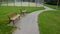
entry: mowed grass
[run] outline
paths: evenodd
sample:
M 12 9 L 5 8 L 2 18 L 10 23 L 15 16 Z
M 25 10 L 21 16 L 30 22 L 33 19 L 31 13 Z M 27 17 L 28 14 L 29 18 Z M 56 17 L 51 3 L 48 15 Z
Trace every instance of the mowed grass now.
M 44 5 L 54 9 L 60 10 L 60 6 L 59 5 L 57 9 L 57 5 L 46 4 Z
M 60 11 L 54 10 L 50 10 L 43 12 L 40 14 L 39 13 L 38 19 L 38 23 L 40 34 L 60 34 Z
M 2 6 L 2 7 L 0 7 L 0 22 L 3 22 L 3 23 L 5 22 L 7 23 L 8 21 L 7 20 L 8 20 L 7 14 L 11 13 L 11 12 L 16 11 L 17 13 L 21 13 L 20 9 L 21 9 L 21 7 L 18 7 L 16 6 L 16 7 L 12 7 L 12 6 Z M 45 9 L 43 7 L 38 7 L 36 8 L 36 7 L 25 7 L 28 13 L 30 13 L 39 10 Z M 3 21 L 4 21 L 4 22 Z
M 10 6 L 0 6 L 0 34 L 12 34 L 11 30 L 15 29 L 14 28 L 13 26 L 7 26 L 8 22 L 9 24 L 9 18 L 8 20 L 7 14 L 11 13 L 11 12 L 15 11 L 20 14 L 21 13 L 20 9 L 22 8 L 20 7 L 14 6 L 16 7 Z M 41 7 L 36 7 L 38 8 L 34 7 L 26 7 L 27 12 L 29 13 L 33 12 L 37 10 L 41 10 L 45 8 Z

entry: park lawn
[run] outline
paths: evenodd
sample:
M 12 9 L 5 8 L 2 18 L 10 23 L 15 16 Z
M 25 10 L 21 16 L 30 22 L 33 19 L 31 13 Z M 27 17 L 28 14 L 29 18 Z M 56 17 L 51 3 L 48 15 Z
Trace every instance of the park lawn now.
M 38 23 L 40 34 L 60 34 L 60 11 L 54 10 L 50 10 L 43 12 L 40 14 L 39 13 L 38 19 Z
M 47 6 L 51 8 L 56 9 L 57 5 L 45 4 L 45 6 Z M 60 6 L 59 6 L 57 10 L 60 10 Z
M 16 7 L 10 6 L 0 6 L 0 34 L 12 34 L 12 32 L 9 32 L 13 29 L 15 28 L 12 26 L 8 26 L 6 25 L 10 22 L 7 20 L 9 20 L 7 16 L 7 14 L 11 13 L 11 12 L 15 11 L 20 14 L 21 12 L 20 11 L 21 7 L 14 6 Z M 41 10 L 45 8 L 42 7 L 36 7 L 38 8 L 34 7 L 26 7 L 27 12 L 30 13 L 37 10 Z
M 1 25 L 0 25 L 0 34 L 12 34 L 12 32 L 17 28 L 13 26 Z

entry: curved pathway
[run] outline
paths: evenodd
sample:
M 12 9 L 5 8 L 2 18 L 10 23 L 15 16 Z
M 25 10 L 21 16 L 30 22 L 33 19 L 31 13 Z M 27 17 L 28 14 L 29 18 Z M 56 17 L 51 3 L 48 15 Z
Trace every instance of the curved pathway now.
M 43 6 L 47 9 L 43 10 L 41 10 L 33 12 L 29 14 L 24 17 L 17 23 L 15 25 L 21 29 L 18 29 L 18 28 L 12 33 L 15 34 L 39 34 L 38 22 L 37 21 L 38 17 L 38 13 L 39 15 L 40 13 L 46 11 L 47 10 L 51 10 L 53 9 Z

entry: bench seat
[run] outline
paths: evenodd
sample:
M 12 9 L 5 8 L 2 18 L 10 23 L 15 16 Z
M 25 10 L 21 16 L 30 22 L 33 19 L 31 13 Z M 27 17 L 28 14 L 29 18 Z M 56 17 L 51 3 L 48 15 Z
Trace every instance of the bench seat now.
M 11 20 L 16 20 L 20 15 L 21 14 L 17 14 L 17 15 L 11 18 Z

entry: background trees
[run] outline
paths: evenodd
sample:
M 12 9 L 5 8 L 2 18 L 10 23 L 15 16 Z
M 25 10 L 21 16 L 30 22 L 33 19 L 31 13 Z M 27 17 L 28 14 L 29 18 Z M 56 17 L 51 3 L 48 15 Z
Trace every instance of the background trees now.
M 45 3 L 52 4 L 56 5 L 57 3 L 57 1 L 59 6 L 60 4 L 60 0 L 59 1 L 59 3 L 58 0 L 45 0 Z

